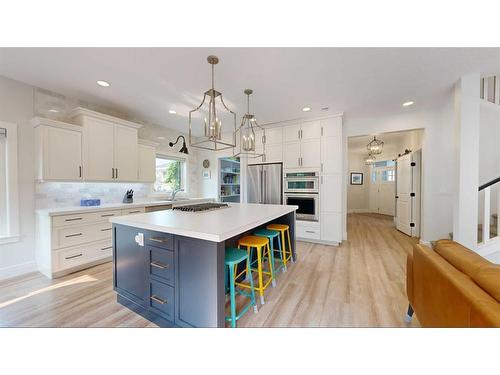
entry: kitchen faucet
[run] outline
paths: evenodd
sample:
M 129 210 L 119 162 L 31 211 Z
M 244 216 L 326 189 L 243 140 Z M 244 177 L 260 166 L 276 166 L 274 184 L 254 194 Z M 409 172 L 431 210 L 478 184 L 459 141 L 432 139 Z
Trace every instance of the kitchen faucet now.
M 171 200 L 174 201 L 175 199 L 176 194 L 179 192 L 183 192 L 185 190 L 181 188 L 177 189 L 175 189 L 173 190 Z

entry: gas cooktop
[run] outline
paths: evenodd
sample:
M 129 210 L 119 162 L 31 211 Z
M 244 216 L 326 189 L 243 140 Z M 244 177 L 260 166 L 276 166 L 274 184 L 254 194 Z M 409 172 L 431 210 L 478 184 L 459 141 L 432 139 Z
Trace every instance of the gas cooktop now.
M 220 203 L 199 203 L 201 204 L 197 204 L 182 206 L 175 207 L 171 208 L 174 210 L 178 210 L 188 212 L 201 212 L 206 211 L 215 210 L 223 208 L 228 207 L 228 204 Z

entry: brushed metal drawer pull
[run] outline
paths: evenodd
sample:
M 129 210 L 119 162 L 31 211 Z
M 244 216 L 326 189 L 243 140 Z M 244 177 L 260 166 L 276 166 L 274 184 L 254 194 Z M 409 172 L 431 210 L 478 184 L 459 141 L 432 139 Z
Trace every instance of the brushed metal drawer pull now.
M 101 217 L 110 217 L 116 215 L 114 214 L 102 214 Z
M 79 257 L 83 255 L 81 252 L 80 254 L 71 256 L 69 257 L 65 257 L 66 261 L 67 260 Z
M 101 229 L 101 231 L 108 231 L 113 229 L 111 228 L 104 228 L 106 229 Z
M 169 264 L 164 264 L 160 262 L 154 261 L 156 262 L 151 262 L 150 265 L 154 267 L 160 268 L 161 269 L 165 269 L 169 267 Z
M 83 234 L 81 233 L 75 233 L 77 234 L 72 234 L 64 236 L 67 238 L 73 237 L 80 236 Z
M 137 211 L 130 211 L 129 214 L 137 213 L 141 213 L 141 211 L 139 210 Z
M 112 249 L 112 246 L 108 246 L 108 247 L 101 248 L 101 250 L 107 250 Z
M 153 295 L 149 298 L 152 300 L 163 305 L 164 304 L 165 304 L 169 301 L 165 300 L 164 300 L 160 298 L 155 295 Z
M 79 217 L 77 218 L 75 218 L 65 219 L 66 222 L 73 221 L 81 220 L 84 218 Z
M 304 232 L 309 233 L 317 233 L 314 231 L 307 230 Z
M 166 243 L 169 241 L 163 237 L 152 237 L 148 239 L 151 241 L 161 243 Z

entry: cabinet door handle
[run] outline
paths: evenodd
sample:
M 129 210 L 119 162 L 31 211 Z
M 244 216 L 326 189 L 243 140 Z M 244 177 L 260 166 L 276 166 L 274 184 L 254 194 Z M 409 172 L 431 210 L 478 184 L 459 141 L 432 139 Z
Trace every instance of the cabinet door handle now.
M 82 178 L 82 166 L 79 166 L 79 177 Z
M 80 257 L 84 254 L 81 253 L 79 254 L 68 257 L 65 257 L 66 261 L 67 260 L 75 258 Z
M 153 295 L 149 298 L 152 300 L 163 305 L 164 304 L 165 304 L 169 301 L 165 300 L 164 300 L 155 295 Z
M 298 131 L 298 139 L 300 139 L 300 128 Z
M 139 210 L 136 211 L 129 211 L 129 214 L 139 213 L 143 212 Z
M 167 269 L 169 266 L 169 264 L 164 264 L 160 262 L 156 261 L 154 261 L 150 263 L 151 266 L 162 269 Z
M 300 156 L 298 159 L 298 166 L 300 166 Z
M 81 233 L 75 233 L 77 234 L 72 234 L 64 236 L 67 238 L 80 236 L 83 234 Z
M 152 237 L 148 239 L 151 241 L 161 243 L 166 243 L 169 241 L 163 237 Z
M 118 168 L 115 168 L 116 170 L 115 176 L 117 176 L 114 178 L 118 179 Z
M 301 128 L 300 133 L 300 137 L 302 140 L 303 136 L 303 131 Z
M 321 184 L 323 184 L 323 176 L 321 176 Z
M 115 216 L 114 212 L 113 214 L 102 214 L 101 217 L 108 217 Z
M 101 229 L 102 232 L 107 231 L 109 231 L 113 229 L 111 228 L 104 228 L 106 229 Z
M 115 177 L 115 171 L 114 173 L 115 169 L 113 167 L 112 169 L 112 179 L 116 178 Z
M 315 231 L 307 230 L 304 232 L 309 233 L 317 233 Z
M 81 220 L 84 218 L 79 217 L 77 218 L 75 218 L 65 219 L 66 222 L 75 221 Z
M 101 248 L 101 250 L 104 250 L 102 251 L 112 249 L 112 246 L 108 246 L 108 247 Z
M 323 136 L 323 127 L 321 127 L 321 136 Z
M 321 172 L 323 172 L 323 163 L 321 163 Z

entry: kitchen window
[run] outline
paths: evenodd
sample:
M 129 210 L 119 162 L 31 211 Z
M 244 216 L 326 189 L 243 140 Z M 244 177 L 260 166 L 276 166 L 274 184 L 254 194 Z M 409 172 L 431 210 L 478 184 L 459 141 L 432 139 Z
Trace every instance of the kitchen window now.
M 19 237 L 18 200 L 17 163 L 17 125 L 0 121 L 0 244 L 17 241 Z
M 185 177 L 186 173 L 185 168 L 186 163 L 184 159 L 181 159 L 167 156 L 157 155 L 156 160 L 156 180 L 154 184 L 154 193 L 170 193 L 176 189 L 185 189 Z

